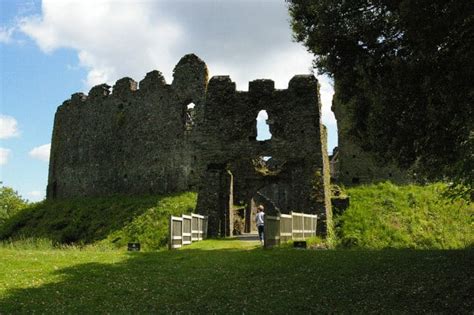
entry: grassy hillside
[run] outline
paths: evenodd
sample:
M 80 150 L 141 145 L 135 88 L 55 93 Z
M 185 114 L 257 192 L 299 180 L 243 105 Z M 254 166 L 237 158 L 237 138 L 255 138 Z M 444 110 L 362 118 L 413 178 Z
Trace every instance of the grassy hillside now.
M 12 218 L 0 228 L 0 239 L 38 238 L 43 239 L 48 239 L 56 243 L 91 243 L 100 241 L 104 245 L 110 244 L 117 247 L 123 246 L 130 241 L 139 241 L 145 249 L 156 249 L 167 244 L 168 218 L 170 214 L 177 215 L 190 212 L 194 209 L 196 201 L 196 194 L 189 192 L 164 197 L 156 196 L 131 197 L 86 198 L 71 200 L 45 201 L 37 204 L 33 204 Z
M 70 250 L 15 250 L 0 247 L 0 270 L 9 270 L 0 274 L 0 309 L 2 314 L 35 313 L 43 314 L 126 313 L 242 314 L 271 313 L 283 314 L 354 313 L 444 313 L 448 314 L 472 313 L 474 306 L 472 296 L 473 284 L 472 271 L 473 250 L 418 251 L 410 250 L 360 251 L 336 250 L 326 251 L 285 249 L 263 250 L 253 243 L 224 240 L 206 240 L 178 250 L 128 254 L 124 251 Z
M 435 184 L 424 186 L 409 185 L 399 186 L 387 183 L 350 188 L 346 192 L 350 197 L 350 207 L 340 216 L 335 218 L 337 236 L 335 243 L 341 247 L 374 249 L 391 248 L 436 249 L 456 249 L 469 247 L 474 244 L 474 204 L 458 197 L 454 199 L 446 195 L 446 184 Z M 196 203 L 196 193 L 183 193 L 165 197 L 161 196 L 92 198 L 72 200 L 47 201 L 30 206 L 0 226 L 0 239 L 36 238 L 50 240 L 55 243 L 95 244 L 99 243 L 106 246 L 121 247 L 130 241 L 140 241 L 144 249 L 157 249 L 167 244 L 168 218 L 170 214 L 178 215 L 191 212 Z M 29 240 L 25 243 L 36 241 Z
M 354 187 L 347 190 L 350 200 L 350 207 L 336 221 L 339 245 L 346 247 L 355 247 L 372 249 L 393 248 L 438 249 L 445 249 L 466 248 L 474 245 L 474 228 L 473 224 L 474 212 L 474 204 L 465 199 L 448 196 L 447 186 L 441 183 L 424 186 L 411 185 L 399 186 L 389 183 Z

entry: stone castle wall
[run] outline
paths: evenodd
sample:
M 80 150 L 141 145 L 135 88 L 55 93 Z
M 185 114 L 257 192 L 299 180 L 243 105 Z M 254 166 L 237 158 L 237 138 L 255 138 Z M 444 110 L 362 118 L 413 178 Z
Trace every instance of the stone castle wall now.
M 159 71 L 149 72 L 137 88 L 137 83 L 129 78 L 120 79 L 114 86 L 111 95 L 107 84 L 96 86 L 91 89 L 88 96 L 77 93 L 59 107 L 56 114 L 53 132 L 47 198 L 61 198 L 83 196 L 100 196 L 118 194 L 156 194 L 195 189 L 198 176 L 192 172 L 196 158 L 190 135 L 186 128 L 186 105 L 192 102 L 198 105 L 203 102 L 208 79 L 207 66 L 194 55 L 184 56 L 175 68 L 173 84 L 167 84 Z
M 49 199 L 85 196 L 161 194 L 189 190 L 198 190 L 198 203 L 196 211 L 209 216 L 209 235 L 230 235 L 232 230 L 232 209 L 234 204 L 247 206 L 247 221 L 250 225 L 251 206 L 259 198 L 271 202 L 273 212 L 301 211 L 320 214 L 319 233 L 326 234 L 326 218 L 330 218 L 329 175 L 324 128 L 321 124 L 318 82 L 313 75 L 292 77 L 287 90 L 276 90 L 272 80 L 257 80 L 250 82 L 248 92 L 236 91 L 235 85 L 228 76 L 216 76 L 209 80 L 206 64 L 193 54 L 184 56 L 175 68 L 173 83 L 167 84 L 159 71 L 151 72 L 138 84 L 128 77 L 117 81 L 111 93 L 108 85 L 99 85 L 91 89 L 88 96 L 77 93 L 57 109 L 53 134 L 47 195 Z M 256 117 L 260 110 L 267 110 L 272 138 L 266 141 L 257 141 Z M 189 103 L 196 104 L 193 110 L 186 108 Z M 267 161 L 262 160 L 263 156 L 271 158 Z

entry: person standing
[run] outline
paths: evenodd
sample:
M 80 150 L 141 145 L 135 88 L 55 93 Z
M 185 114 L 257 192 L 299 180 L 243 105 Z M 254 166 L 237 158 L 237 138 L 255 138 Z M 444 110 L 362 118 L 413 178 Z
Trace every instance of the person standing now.
M 264 211 L 264 207 L 263 205 L 259 205 L 257 208 L 257 213 L 255 218 L 256 224 L 258 231 L 260 242 L 263 243 L 264 241 L 264 218 L 265 214 Z

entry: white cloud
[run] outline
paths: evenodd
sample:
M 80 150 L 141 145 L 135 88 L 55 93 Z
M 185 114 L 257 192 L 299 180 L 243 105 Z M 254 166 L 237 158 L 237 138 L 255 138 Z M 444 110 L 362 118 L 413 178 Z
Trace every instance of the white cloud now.
M 9 156 L 11 152 L 11 150 L 10 149 L 2 148 L 0 146 L 0 166 L 3 165 L 7 164 Z
M 179 26 L 169 20 L 164 13 L 154 8 L 156 5 L 151 1 L 124 1 L 102 0 L 93 1 L 71 0 L 44 0 L 42 4 L 42 15 L 25 17 L 21 21 L 19 26 L 22 31 L 34 39 L 42 50 L 49 53 L 61 47 L 71 48 L 77 51 L 80 65 L 88 69 L 88 75 L 85 82 L 88 87 L 106 81 L 110 83 L 124 76 L 135 76 L 139 78 L 156 66 L 165 69 L 177 61 L 178 56 L 174 55 L 172 50 L 179 36 Z
M 13 137 L 19 136 L 18 124 L 15 118 L 5 115 L 0 115 L 0 139 L 5 139 Z
M 42 0 L 42 16 L 27 16 L 22 19 L 19 26 L 20 30 L 35 40 L 39 47 L 47 53 L 59 48 L 70 48 L 76 51 L 78 55 L 79 65 L 87 69 L 88 74 L 84 80 L 86 87 L 105 82 L 111 84 L 120 77 L 129 76 L 138 81 L 148 72 L 154 69 L 162 71 L 169 84 L 172 79 L 172 71 L 181 56 L 193 51 L 206 62 L 212 75 L 228 74 L 237 84 L 238 89 L 247 90 L 249 81 L 261 78 L 274 79 L 276 88 L 286 88 L 291 77 L 296 74 L 310 73 L 313 56 L 300 44 L 293 42 L 287 9 L 284 1 L 243 1 L 239 0 L 227 1 L 153 1 L 149 0 L 133 1 L 97 0 L 93 1 L 73 0 Z M 323 121 L 332 125 L 334 121 L 330 111 L 330 100 L 332 96 L 332 87 L 321 82 L 321 97 L 323 101 Z
M 33 148 L 29 153 L 30 157 L 41 160 L 47 162 L 49 161 L 50 152 L 51 144 L 46 144 Z
M 43 200 L 45 197 L 45 193 L 43 191 L 35 190 L 36 191 L 31 191 L 26 194 L 28 199 L 34 202 Z
M 327 126 L 335 127 L 337 123 L 334 114 L 331 109 L 333 94 L 334 96 L 333 80 L 326 76 L 318 76 L 318 80 L 320 85 L 320 94 L 322 106 L 322 122 Z
M 8 44 L 8 43 L 12 42 L 12 36 L 15 30 L 15 28 L 13 27 L 4 27 L 0 26 L 0 43 Z

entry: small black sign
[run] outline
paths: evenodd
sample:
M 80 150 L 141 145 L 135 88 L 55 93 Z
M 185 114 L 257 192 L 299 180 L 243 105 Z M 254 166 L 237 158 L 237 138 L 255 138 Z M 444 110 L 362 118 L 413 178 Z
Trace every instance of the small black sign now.
M 140 251 L 140 243 L 128 243 L 128 251 Z
M 302 248 L 306 249 L 307 247 L 307 242 L 305 241 L 294 241 L 293 244 L 294 244 L 294 248 Z

